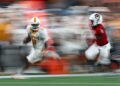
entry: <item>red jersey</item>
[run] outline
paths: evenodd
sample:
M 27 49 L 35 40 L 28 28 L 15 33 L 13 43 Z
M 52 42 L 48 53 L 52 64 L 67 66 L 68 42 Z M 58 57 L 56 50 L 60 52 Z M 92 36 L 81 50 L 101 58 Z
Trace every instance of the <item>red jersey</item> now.
M 97 45 L 102 46 L 108 43 L 108 40 L 106 32 L 104 26 L 101 24 L 98 25 L 93 27 L 92 28 L 93 32 L 94 31 L 95 38 L 96 37 L 95 41 Z

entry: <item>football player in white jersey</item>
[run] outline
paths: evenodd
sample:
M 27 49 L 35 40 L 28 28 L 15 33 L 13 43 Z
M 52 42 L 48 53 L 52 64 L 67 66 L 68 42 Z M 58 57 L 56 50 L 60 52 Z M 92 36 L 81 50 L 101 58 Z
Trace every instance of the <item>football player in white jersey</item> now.
M 23 43 L 25 44 L 31 41 L 32 41 L 33 48 L 32 48 L 30 53 L 27 57 L 27 59 L 31 64 L 32 62 L 32 64 L 37 62 L 41 60 L 42 59 L 42 55 L 44 54 L 42 54 L 44 49 L 45 49 L 46 46 L 44 45 L 46 45 L 48 40 L 48 36 L 47 32 L 45 28 L 40 27 L 40 22 L 39 18 L 35 17 L 32 18 L 30 23 L 27 27 L 28 36 L 24 39 Z
M 17 75 L 21 75 L 24 70 L 28 68 L 31 64 L 34 64 L 41 61 L 43 58 L 44 51 L 47 47 L 48 37 L 47 30 L 46 29 L 41 27 L 40 21 L 38 17 L 33 17 L 30 22 L 30 23 L 27 27 L 27 34 L 28 32 L 27 36 L 23 41 L 24 44 L 26 44 L 30 42 L 31 41 L 32 42 L 32 46 L 31 50 L 29 54 L 25 59 L 24 57 L 25 63 L 25 65 L 19 70 Z M 17 78 L 20 79 L 20 77 L 19 76 L 17 76 L 13 78 Z

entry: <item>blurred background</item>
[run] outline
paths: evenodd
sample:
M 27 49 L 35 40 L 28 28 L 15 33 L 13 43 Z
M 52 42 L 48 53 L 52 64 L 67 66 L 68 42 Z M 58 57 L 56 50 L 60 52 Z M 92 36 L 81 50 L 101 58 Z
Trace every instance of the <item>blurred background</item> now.
M 88 16 L 92 13 L 96 12 L 102 14 L 104 19 L 104 24 L 110 41 L 112 45 L 111 55 L 110 58 L 112 62 L 111 64 L 111 68 L 118 72 L 120 72 L 119 67 L 120 69 L 120 14 L 120 0 L 0 0 L 0 69 L 1 73 L 15 73 L 20 67 L 24 65 L 24 62 L 22 58 L 28 55 L 30 51 L 31 46 L 32 46 L 30 42 L 28 45 L 23 45 L 22 42 L 24 38 L 27 34 L 26 31 L 26 27 L 28 24 L 30 19 L 35 16 L 39 17 L 41 22 L 41 27 L 43 27 L 47 28 L 50 38 L 49 42 L 54 49 L 49 49 L 52 51 L 57 52 L 62 60 L 60 62 L 52 58 L 54 56 L 51 56 L 42 61 L 39 66 L 34 66 L 23 72 L 25 73 L 34 74 L 32 73 L 47 74 L 53 74 L 84 73 L 98 72 L 97 70 L 95 71 L 93 65 L 88 65 L 87 61 L 84 56 L 84 52 L 88 47 L 91 42 L 91 39 L 93 39 L 93 35 L 88 25 Z

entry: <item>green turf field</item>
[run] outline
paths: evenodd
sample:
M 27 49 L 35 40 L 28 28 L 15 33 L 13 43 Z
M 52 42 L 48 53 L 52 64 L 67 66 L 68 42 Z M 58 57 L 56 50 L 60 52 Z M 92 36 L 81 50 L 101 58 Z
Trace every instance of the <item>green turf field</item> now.
M 0 86 L 120 86 L 120 76 L 74 76 L 72 77 L 46 77 L 32 78 L 19 80 L 11 79 L 0 79 Z

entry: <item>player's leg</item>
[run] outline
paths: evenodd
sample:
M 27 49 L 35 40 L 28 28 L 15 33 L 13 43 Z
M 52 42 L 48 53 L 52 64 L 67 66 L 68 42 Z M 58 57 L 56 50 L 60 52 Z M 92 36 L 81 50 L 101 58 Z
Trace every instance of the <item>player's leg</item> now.
M 96 44 L 94 44 L 88 48 L 85 52 L 85 55 L 88 60 L 94 60 L 98 54 L 99 52 L 99 50 Z
M 110 45 L 108 44 L 102 47 L 100 47 L 100 51 L 99 58 L 98 57 L 97 65 L 99 65 L 99 67 L 102 72 L 105 71 L 110 71 L 110 62 L 111 64 L 110 60 L 109 55 L 110 57 Z
M 29 68 L 31 64 L 31 59 L 33 58 L 35 51 L 34 53 L 34 49 L 31 49 L 31 50 L 28 56 L 26 57 L 22 57 L 22 58 L 24 62 L 24 63 L 20 69 L 19 67 L 19 71 L 18 69 L 17 74 L 22 74 L 25 70 Z
M 29 68 L 30 66 L 31 65 L 26 57 L 23 58 L 24 63 L 20 69 L 19 67 L 19 71 L 18 69 L 17 74 L 22 74 L 25 70 Z
M 109 55 L 110 57 L 110 45 L 108 43 L 107 45 L 100 47 L 100 53 L 98 61 L 100 64 L 106 64 L 104 65 L 110 64 L 110 60 Z
M 37 50 L 32 49 L 30 53 L 27 57 L 28 58 L 24 58 L 25 64 L 18 70 L 17 74 L 12 77 L 15 79 L 25 79 L 24 75 L 23 77 L 22 74 L 24 71 L 25 70 L 33 64 L 39 61 L 40 59 L 39 55 L 40 57 L 40 52 Z
M 25 70 L 28 69 L 29 65 L 30 67 L 30 64 L 27 58 L 26 57 L 22 57 L 22 58 L 24 62 L 24 65 L 23 63 L 22 68 L 21 66 L 17 72 L 17 74 L 13 75 L 12 78 L 15 79 L 25 79 L 27 78 L 22 75 Z M 31 56 L 31 54 L 34 54 L 32 52 L 27 56 Z
M 99 52 L 98 46 L 95 44 L 94 44 L 88 48 L 85 52 L 85 56 L 87 59 L 87 63 L 90 67 L 91 65 L 92 70 L 91 68 L 91 72 L 95 72 L 97 70 L 95 66 L 94 65 L 96 61 L 96 57 L 98 56 Z

